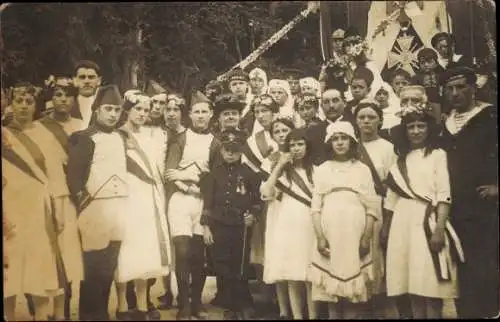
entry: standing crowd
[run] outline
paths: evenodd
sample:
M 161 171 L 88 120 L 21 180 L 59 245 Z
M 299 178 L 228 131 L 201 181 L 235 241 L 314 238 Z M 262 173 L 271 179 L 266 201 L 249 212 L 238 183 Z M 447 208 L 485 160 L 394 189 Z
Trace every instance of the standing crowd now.
M 217 278 L 217 293 L 211 304 L 225 308 L 225 319 L 253 319 L 264 313 L 275 319 L 426 318 L 442 318 L 443 300 L 455 300 L 458 318 L 496 317 L 499 309 L 498 238 L 497 112 L 487 78 L 467 58 L 455 53 L 453 35 L 436 33 L 430 47 L 418 51 L 419 70 L 414 77 L 401 68 L 386 81 L 367 56 L 363 38 L 352 28 L 332 33 L 333 58 L 322 66 L 319 77 L 298 77 L 296 71 L 287 71 L 271 80 L 263 69 L 233 70 L 224 82 L 210 81 L 204 92 L 194 91 L 188 107 L 180 93 L 131 89 L 121 95 L 116 85 L 101 86 L 100 67 L 91 61 L 80 61 L 72 75 L 54 75 L 41 90 L 28 82 L 19 82 L 2 95 L 2 177 L 4 260 L 4 318 L 15 322 L 17 297 L 25 296 L 34 320 L 69 320 L 71 297 L 79 297 L 79 320 L 109 320 L 108 303 L 114 281 L 118 301 L 117 320 L 160 320 L 159 310 L 168 309 L 176 302 L 178 320 L 207 319 L 201 298 L 207 274 L 214 273 Z M 165 292 L 158 308 L 152 304 L 151 286 L 162 281 Z M 268 303 L 258 309 L 248 281 L 255 281 Z M 178 292 L 174 299 L 171 282 L 174 273 Z M 80 294 L 72 294 L 75 285 L 79 284 Z

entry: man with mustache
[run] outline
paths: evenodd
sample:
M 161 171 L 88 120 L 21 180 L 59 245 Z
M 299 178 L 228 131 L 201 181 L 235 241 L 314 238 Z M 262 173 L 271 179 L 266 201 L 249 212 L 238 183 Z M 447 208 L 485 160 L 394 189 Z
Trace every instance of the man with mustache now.
M 75 70 L 74 83 L 78 90 L 78 93 L 75 106 L 72 111 L 71 116 L 82 120 L 85 127 L 89 125 L 92 117 L 93 108 L 97 90 L 101 84 L 100 67 L 94 62 L 87 60 L 77 63 Z

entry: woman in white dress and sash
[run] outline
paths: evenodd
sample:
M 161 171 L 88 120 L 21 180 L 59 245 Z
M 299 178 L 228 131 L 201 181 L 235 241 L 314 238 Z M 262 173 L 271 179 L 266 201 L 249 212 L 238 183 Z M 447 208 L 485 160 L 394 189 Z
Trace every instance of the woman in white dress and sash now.
M 259 173 L 261 172 L 260 168 L 263 161 L 272 153 L 278 150 L 278 144 L 272 138 L 270 132 L 271 125 L 278 111 L 278 106 L 272 97 L 266 93 L 255 98 L 252 103 L 252 111 L 255 116 L 256 120 L 260 125 L 262 129 L 249 137 L 243 149 L 242 162 L 248 165 L 254 172 Z M 253 227 L 252 232 L 250 259 L 250 263 L 262 266 L 264 262 L 264 243 L 265 221 L 265 211 Z M 262 272 L 257 272 L 258 279 L 262 278 Z
M 85 128 L 82 120 L 71 117 L 70 113 L 75 101 L 77 90 L 72 83 L 60 77 L 55 80 L 54 85 L 50 90 L 53 104 L 53 111 L 42 119 L 34 122 L 33 128 L 27 130 L 26 134 L 37 144 L 44 155 L 55 214 L 63 222 L 63 228 L 58 238 L 59 243 L 68 281 L 66 292 L 66 309 L 65 306 L 65 298 L 61 296 L 54 297 L 54 317 L 58 320 L 68 319 L 70 309 L 69 302 L 72 295 L 72 287 L 80 283 L 83 278 L 83 265 L 82 248 L 78 229 L 76 209 L 71 199 L 66 177 L 66 167 L 68 160 L 68 140 L 70 135 Z
M 8 215 L 9 221 L 15 228 L 15 233 L 6 248 L 9 254 L 9 266 L 5 273 L 6 277 L 4 285 L 4 298 L 5 318 L 9 321 L 15 320 L 15 311 L 17 296 L 23 294 L 29 294 L 33 301 L 36 320 L 46 320 L 50 314 L 49 305 L 49 296 L 60 295 L 60 290 L 64 288 L 67 284 L 61 253 L 57 241 L 57 236 L 62 232 L 63 222 L 54 215 L 51 199 L 49 180 L 47 176 L 45 161 L 42 153 L 35 143 L 29 138 L 26 132 L 33 127 L 33 115 L 35 111 L 36 91 L 30 84 L 18 84 L 13 88 L 12 96 L 13 120 L 9 127 L 4 129 L 5 140 L 2 140 L 2 165 L 3 187 L 2 191 L 3 211 Z
M 149 98 L 140 92 L 132 90 L 125 93 L 124 110 L 128 112 L 127 122 L 120 130 L 125 132 L 127 137 L 127 165 L 129 193 L 128 206 L 124 215 L 125 227 L 125 232 L 119 255 L 116 276 L 118 295 L 118 311 L 121 316 L 127 310 L 126 293 L 126 282 L 133 280 L 135 284 L 137 300 L 137 309 L 135 318 L 145 319 L 148 311 L 147 298 L 147 279 L 165 276 L 170 272 L 171 256 L 168 227 L 164 213 L 165 203 L 162 185 L 163 157 L 166 148 L 165 144 L 158 146 L 158 141 L 151 139 L 151 130 L 143 127 L 150 109 Z
M 281 317 L 286 317 L 287 312 L 281 308 L 288 306 L 286 302 L 290 303 L 293 319 L 303 319 L 305 315 L 302 309 L 307 301 L 308 317 L 312 319 L 316 318 L 316 310 L 312 301 L 311 292 L 311 284 L 308 277 L 308 271 L 311 259 L 314 236 L 312 218 L 310 214 L 310 208 L 312 193 L 312 178 L 314 170 L 310 152 L 310 143 L 307 139 L 305 129 L 294 129 L 286 137 L 282 153 L 278 161 L 273 164 L 263 163 L 263 171 L 270 174 L 268 179 L 261 185 L 262 199 L 276 204 L 268 214 L 267 220 L 269 224 L 266 228 L 266 245 L 264 275 L 264 282 L 276 284 Z M 304 290 L 307 295 L 304 298 Z
M 464 261 L 464 256 L 460 241 L 448 220 L 451 200 L 450 193 L 450 185 L 446 152 L 438 147 L 438 130 L 426 101 L 419 104 L 410 103 L 403 105 L 402 123 L 395 138 L 399 138 L 394 143 L 398 157 L 397 163 L 391 168 L 387 181 L 389 188 L 384 206 L 388 210 L 389 220 L 385 221 L 383 229 L 388 231 L 387 262 L 387 290 L 388 296 L 410 295 L 413 318 L 420 319 L 430 318 L 437 319 L 442 318 L 443 299 L 454 299 L 458 297 L 457 278 L 457 264 Z M 420 86 L 410 86 L 414 90 L 418 90 L 425 96 L 425 89 Z

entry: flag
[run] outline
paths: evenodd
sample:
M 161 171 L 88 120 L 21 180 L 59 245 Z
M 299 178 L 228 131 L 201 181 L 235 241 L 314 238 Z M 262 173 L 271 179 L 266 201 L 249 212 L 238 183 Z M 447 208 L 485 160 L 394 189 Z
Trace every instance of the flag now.
M 385 77 L 391 71 L 398 69 L 407 70 L 412 76 L 417 70 L 417 55 L 419 50 L 425 47 L 432 48 L 431 39 L 437 32 L 451 32 L 451 19 L 447 13 L 445 1 L 372 1 L 368 15 L 367 40 L 371 49 L 370 56 Z

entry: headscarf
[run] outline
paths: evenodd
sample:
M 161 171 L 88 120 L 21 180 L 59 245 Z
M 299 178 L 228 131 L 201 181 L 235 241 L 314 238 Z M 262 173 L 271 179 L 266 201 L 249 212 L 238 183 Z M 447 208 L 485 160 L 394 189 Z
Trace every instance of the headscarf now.
M 280 88 L 284 90 L 287 95 L 287 99 L 284 105 L 279 107 L 279 115 L 286 117 L 293 118 L 295 114 L 294 107 L 294 99 L 292 95 L 289 83 L 285 80 L 277 79 L 273 79 L 269 81 L 268 89 L 268 94 L 270 94 L 271 90 L 271 88 Z
M 249 74 L 249 79 L 258 78 L 256 77 L 263 79 L 263 83 L 264 83 L 261 94 L 263 94 L 267 92 L 268 82 L 267 74 L 266 73 L 263 69 L 259 68 L 255 68 L 251 70 Z

